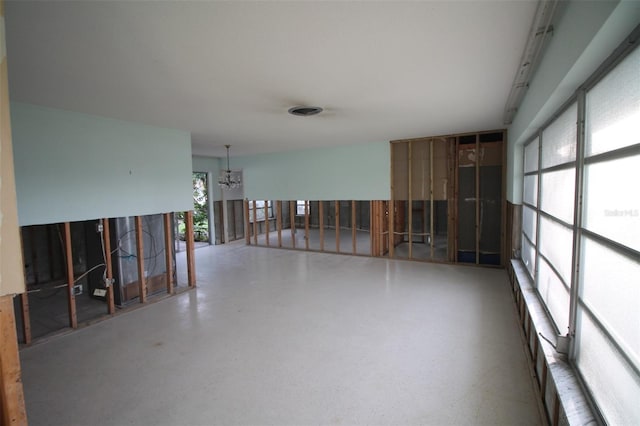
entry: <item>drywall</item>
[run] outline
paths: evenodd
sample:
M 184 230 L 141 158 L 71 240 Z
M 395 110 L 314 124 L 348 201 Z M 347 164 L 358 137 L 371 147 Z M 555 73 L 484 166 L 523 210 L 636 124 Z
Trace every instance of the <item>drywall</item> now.
M 12 103 L 11 108 L 19 221 L 21 226 L 29 225 L 157 213 L 192 209 L 192 167 L 190 133 L 182 131 L 155 127 L 95 116 L 19 103 Z
M 301 199 L 314 200 L 371 200 L 390 199 L 390 151 L 389 142 L 372 143 L 302 150 L 243 157 L 235 157 L 231 159 L 232 169 L 243 169 L 244 189 L 245 197 L 249 199 L 264 199 L 287 200 Z
M 630 33 L 640 20 L 640 1 L 602 1 L 594 2 L 577 0 L 563 3 L 549 45 L 509 131 L 507 171 L 507 199 L 513 203 L 520 204 L 522 200 L 522 144 L 531 138 L 534 134 L 599 66 Z

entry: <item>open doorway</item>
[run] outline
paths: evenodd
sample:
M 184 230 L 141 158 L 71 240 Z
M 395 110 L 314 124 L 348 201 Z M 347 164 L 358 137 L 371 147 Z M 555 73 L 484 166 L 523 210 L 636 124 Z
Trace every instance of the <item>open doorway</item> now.
M 209 199 L 209 182 L 208 173 L 204 172 L 193 172 L 192 176 L 193 190 L 193 204 L 194 240 L 196 248 L 211 244 L 211 227 Z M 180 212 L 176 214 L 176 252 L 184 251 L 186 247 L 186 226 L 184 218 L 184 212 Z

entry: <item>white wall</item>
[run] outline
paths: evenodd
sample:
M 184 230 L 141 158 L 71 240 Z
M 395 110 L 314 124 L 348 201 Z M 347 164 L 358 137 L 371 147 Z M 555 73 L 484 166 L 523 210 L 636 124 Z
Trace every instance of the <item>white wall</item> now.
M 522 201 L 522 146 L 578 88 L 631 32 L 640 21 L 640 1 L 586 1 L 574 0 L 564 4 L 555 27 L 553 35 L 539 67 L 532 81 L 513 123 L 509 128 L 509 140 L 507 158 L 507 200 L 520 205 Z
M 390 149 L 389 142 L 373 143 L 293 151 L 252 156 L 231 158 L 231 169 L 243 169 L 245 198 L 252 199 L 292 200 L 297 199 L 320 200 L 369 200 L 390 199 Z
M 12 102 L 11 110 L 19 220 L 21 226 L 29 225 L 157 213 L 192 209 L 191 156 L 190 133 L 182 131 L 155 127 L 106 118 Z

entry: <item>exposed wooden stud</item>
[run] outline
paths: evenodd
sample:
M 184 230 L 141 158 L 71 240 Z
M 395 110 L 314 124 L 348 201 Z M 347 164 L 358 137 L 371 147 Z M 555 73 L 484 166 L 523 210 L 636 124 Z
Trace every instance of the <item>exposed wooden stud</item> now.
M 357 253 L 357 240 L 356 219 L 356 202 L 357 201 L 353 200 L 351 201 L 352 207 L 351 217 L 352 235 L 352 253 L 355 254 Z
M 254 244 L 258 246 L 258 230 L 257 209 L 257 204 L 256 200 L 252 200 L 253 212 L 253 230 Z
M 412 181 L 412 142 L 408 142 L 408 202 L 407 200 L 408 208 L 408 248 L 408 258 L 411 259 L 413 258 L 413 206 Z
M 454 256 L 455 262 L 458 262 L 459 232 L 459 187 L 460 183 L 459 178 L 459 160 L 460 156 L 459 149 L 460 144 L 459 141 L 459 137 L 455 137 L 455 142 L 454 167 L 455 174 L 454 185 L 454 212 L 453 223 L 455 224 L 454 229 Z
M 370 206 L 369 210 L 370 234 L 370 256 L 376 256 L 375 246 L 376 247 L 375 243 L 377 228 L 375 223 L 374 216 L 375 201 L 369 201 Z
M 340 203 L 339 201 L 335 201 L 335 226 L 336 248 L 336 252 L 339 253 L 340 251 Z
M 172 251 L 172 236 L 171 213 L 166 213 L 163 215 L 164 225 L 165 264 L 166 272 L 166 286 L 168 294 L 174 294 L 173 273 L 174 269 Z
M 146 303 L 147 289 L 144 265 L 144 252 L 143 233 L 142 216 L 135 216 L 136 253 L 139 289 L 139 299 L 140 303 Z M 187 256 L 190 251 L 189 239 L 193 238 L 191 229 L 188 224 L 187 216 L 185 213 L 185 219 L 187 223 L 185 227 L 187 252 Z
M 393 147 L 393 143 L 390 143 L 390 179 L 391 185 L 390 192 L 389 215 L 388 223 L 389 241 L 389 257 L 394 259 L 395 255 L 395 238 L 394 225 L 395 201 L 396 197 L 395 193 L 394 170 L 395 155 Z M 371 220 L 370 222 L 370 232 L 371 230 Z
M 278 247 L 281 248 L 282 246 L 282 202 L 283 201 L 280 200 L 276 201 L 276 225 L 277 229 Z
M 480 194 L 480 135 L 476 133 L 476 142 L 475 165 L 475 229 L 476 233 L 475 238 L 475 263 L 478 264 L 480 263 L 480 237 L 481 233 L 480 216 L 480 206 L 481 208 Z
M 290 224 L 292 243 L 292 247 L 296 249 L 296 235 L 295 220 L 295 216 L 297 208 L 297 201 L 291 201 L 289 202 L 290 212 Z
M 236 213 L 235 200 L 234 200 L 230 202 L 231 208 L 231 215 L 230 213 L 231 222 L 233 230 L 233 235 L 235 241 L 237 239 L 236 224 Z
M 250 219 L 249 204 L 249 200 L 245 198 L 244 202 L 244 206 L 245 226 L 245 240 L 247 245 L 251 245 L 251 234 Z
M 19 295 L 20 301 L 21 313 L 20 311 L 23 328 L 23 339 L 25 344 L 29 345 L 32 341 L 32 336 L 30 320 L 30 311 L 29 306 L 28 293 L 24 292 Z
M 305 211 L 304 223 L 305 229 L 305 249 L 309 251 L 309 213 L 310 215 L 309 208 L 309 201 L 305 199 L 304 203 Z
M 430 168 L 430 190 L 430 232 L 429 236 L 430 250 L 430 259 L 433 260 L 434 256 L 434 163 L 433 158 L 434 146 L 434 141 L 432 138 L 430 141 L 430 152 L 429 156 Z
M 456 163 L 455 158 L 456 150 L 455 139 L 447 139 L 447 154 L 448 172 L 447 177 L 448 181 L 447 202 L 448 210 L 447 214 L 448 218 L 447 236 L 448 240 L 447 245 L 448 260 L 451 262 L 456 262 L 455 242 L 456 228 L 457 224 L 455 220 L 456 204 L 456 183 L 455 179 L 456 171 Z
M 265 215 L 265 237 L 266 245 L 270 247 L 270 237 L 269 239 L 270 230 L 269 217 L 268 200 L 264 200 L 265 210 L 264 209 Z
M 75 279 L 74 276 L 72 248 L 70 222 L 64 222 L 64 236 L 66 259 L 66 274 L 67 284 L 68 306 L 69 319 L 71 328 L 77 328 L 77 318 L 75 297 L 73 288 Z
M 320 251 L 324 251 L 324 201 L 319 201 L 319 227 L 320 247 Z
M 107 282 L 105 283 L 107 292 L 106 296 L 107 306 L 107 311 L 112 316 L 115 312 L 114 291 L 112 282 L 113 278 L 112 253 L 111 246 L 109 218 L 104 218 L 102 222 L 103 229 L 101 238 L 103 238 L 105 262 L 105 273 Z M 172 241 L 169 240 L 170 250 L 172 246 Z
M 193 222 L 193 211 L 187 211 L 185 215 L 187 234 L 187 251 L 186 255 L 187 259 L 187 267 L 188 287 L 195 287 L 196 285 L 195 253 L 195 249 L 193 233 L 194 229 Z
M 27 421 L 22 382 L 21 377 L 21 371 L 16 329 L 13 298 L 12 295 L 5 295 L 0 297 L 0 342 L 3 342 L 0 346 L 0 424 L 5 425 L 26 425 Z
M 500 263 L 504 268 L 509 258 L 510 259 L 512 254 L 507 252 L 507 238 L 511 238 L 511 235 L 507 233 L 506 223 L 507 211 L 506 192 L 507 188 L 506 183 L 507 177 L 506 172 L 507 156 L 507 152 L 506 148 L 507 144 L 507 132 L 506 130 L 502 132 L 502 162 L 501 166 L 502 176 L 502 198 L 501 202 L 502 206 L 501 230 L 502 236 L 501 240 Z

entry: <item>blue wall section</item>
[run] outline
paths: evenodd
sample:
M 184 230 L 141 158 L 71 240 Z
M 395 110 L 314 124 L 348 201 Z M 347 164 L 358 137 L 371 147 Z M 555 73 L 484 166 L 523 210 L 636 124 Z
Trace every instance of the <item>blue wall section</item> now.
M 234 157 L 231 161 L 232 169 L 243 169 L 245 198 L 250 199 L 292 200 L 296 199 L 319 200 L 369 200 L 390 199 L 390 149 L 389 142 L 381 142 L 344 146 L 302 150 L 242 157 Z
M 21 226 L 29 225 L 157 213 L 192 209 L 191 173 L 192 169 L 190 133 L 182 131 L 155 127 L 83 114 L 17 103 L 11 103 L 11 113 L 19 220 Z

